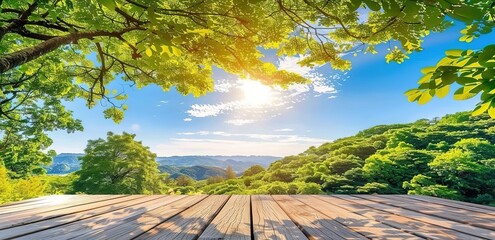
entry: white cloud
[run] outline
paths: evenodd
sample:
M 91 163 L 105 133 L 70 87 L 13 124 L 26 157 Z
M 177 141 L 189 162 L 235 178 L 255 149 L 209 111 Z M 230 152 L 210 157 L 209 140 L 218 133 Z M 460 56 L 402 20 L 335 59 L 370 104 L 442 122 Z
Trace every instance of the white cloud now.
M 338 92 L 335 87 L 334 83 L 349 77 L 345 74 L 335 73 L 337 74 L 323 75 L 317 71 L 320 66 L 313 68 L 301 66 L 297 63 L 304 59 L 304 55 L 294 57 L 284 57 L 279 59 L 278 66 L 279 70 L 285 70 L 299 74 L 311 80 L 311 84 L 292 84 L 286 89 L 277 86 L 273 87 L 259 86 L 259 83 L 248 79 L 223 79 L 215 82 L 215 93 L 226 95 L 233 100 L 225 102 L 201 104 L 194 104 L 186 112 L 191 117 L 199 118 L 226 115 L 228 119 L 225 123 L 240 126 L 254 123 L 269 118 L 274 118 L 281 115 L 281 111 L 292 109 L 295 105 L 304 101 L 311 96 L 316 97 L 325 96 L 329 99 L 333 98 Z M 247 81 L 255 82 L 253 84 Z
M 313 88 L 315 92 L 320 93 L 335 93 L 337 92 L 335 88 L 331 86 L 325 85 L 321 83 L 313 83 Z
M 310 147 L 310 146 L 319 145 L 330 140 L 305 137 L 294 135 L 247 134 L 239 134 L 223 132 L 219 131 L 215 132 L 207 132 L 203 131 L 194 133 L 179 133 L 179 135 L 186 135 L 191 136 L 186 138 L 173 138 L 166 142 L 152 147 L 152 151 L 156 153 L 160 156 L 184 155 L 184 153 L 202 155 L 261 155 L 284 156 L 298 154 Z M 194 138 L 194 134 L 201 137 Z M 200 136 L 207 136 L 205 139 Z
M 214 86 L 214 90 L 215 92 L 228 93 L 232 88 L 236 87 L 236 83 L 230 80 L 223 79 L 223 80 L 216 81 Z
M 300 56 L 298 57 L 284 57 L 279 60 L 279 67 L 277 67 L 281 70 L 284 70 L 296 73 L 304 76 L 312 72 L 312 68 L 306 66 L 302 66 L 297 63 L 304 59 L 304 56 Z
M 225 123 L 233 125 L 240 126 L 247 124 L 252 123 L 255 121 L 251 119 L 232 119 L 230 120 L 225 121 Z
M 165 104 L 169 102 L 170 101 L 162 101 L 164 100 L 161 101 L 159 102 Z
M 131 126 L 131 130 L 135 132 L 139 131 L 140 129 L 141 128 L 139 124 L 132 124 Z
M 237 102 L 228 102 L 230 103 L 210 104 L 196 104 L 192 105 L 190 110 L 187 111 L 191 116 L 196 117 L 201 117 L 216 116 L 230 110 L 234 109 L 238 104 Z
M 315 138 L 309 137 L 292 134 L 269 134 L 247 133 L 231 133 L 220 131 L 200 131 L 196 132 L 180 132 L 176 135 L 193 136 L 218 136 L 226 138 L 235 138 L 238 140 L 243 139 L 247 140 L 252 139 L 259 141 L 279 142 L 281 143 L 288 142 L 311 143 L 321 143 L 331 141 L 327 139 Z M 287 132 L 287 129 L 283 129 Z M 201 137 L 197 139 L 202 139 Z
M 192 121 L 192 118 L 184 118 L 183 121 L 188 122 Z
M 295 130 L 288 128 L 283 128 L 281 129 L 276 129 L 273 131 L 280 132 L 291 132 Z

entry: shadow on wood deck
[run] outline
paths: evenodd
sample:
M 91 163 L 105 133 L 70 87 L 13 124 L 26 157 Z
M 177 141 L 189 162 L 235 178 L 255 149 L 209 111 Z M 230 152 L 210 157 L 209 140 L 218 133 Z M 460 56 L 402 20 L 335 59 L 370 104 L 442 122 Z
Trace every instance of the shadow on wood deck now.
M 495 239 L 495 208 L 474 204 L 423 196 L 399 195 L 267 195 L 198 195 L 192 196 L 170 195 L 166 196 L 120 195 L 57 195 L 28 200 L 0 206 L 0 239 L 309 239 L 464 239 Z

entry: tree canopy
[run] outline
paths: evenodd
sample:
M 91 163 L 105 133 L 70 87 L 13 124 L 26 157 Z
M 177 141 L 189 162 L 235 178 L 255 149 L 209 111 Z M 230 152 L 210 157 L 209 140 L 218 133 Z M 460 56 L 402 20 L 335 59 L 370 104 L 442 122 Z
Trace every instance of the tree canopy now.
M 380 125 L 364 130 L 353 136 L 343 138 L 315 147 L 311 147 L 299 155 L 285 157 L 272 163 L 267 169 L 255 164 L 238 177 L 234 174 L 226 178 L 219 176 L 197 181 L 185 175 L 181 175 L 174 180 L 165 174 L 159 175 L 153 154 L 130 134 L 117 135 L 110 133 L 106 139 L 90 140 L 83 160 L 83 169 L 79 172 L 47 181 L 43 176 L 33 176 L 26 179 L 10 179 L 7 175 L 7 169 L 0 165 L 0 188 L 7 189 L 0 196 L 0 202 L 26 198 L 44 194 L 61 192 L 112 193 L 118 194 L 167 192 L 179 194 L 316 194 L 326 193 L 347 194 L 365 193 L 398 194 L 420 194 L 485 204 L 495 205 L 495 183 L 493 177 L 495 173 L 495 120 L 486 115 L 472 116 L 471 112 L 462 112 L 430 120 L 423 119 L 407 124 Z
M 90 140 L 85 150 L 85 154 L 81 159 L 82 163 L 81 170 L 77 172 L 78 178 L 74 183 L 74 191 L 78 192 L 104 194 L 115 194 L 119 193 L 136 194 L 141 194 L 160 193 L 162 189 L 159 173 L 158 166 L 155 160 L 156 156 L 154 153 L 150 152 L 148 147 L 143 146 L 142 143 L 134 140 L 135 135 L 124 133 L 119 135 L 109 132 L 106 140 L 102 139 Z
M 402 63 L 413 52 L 421 50 L 423 38 L 432 32 L 443 31 L 451 25 L 453 20 L 462 22 L 467 26 L 461 33 L 461 41 L 471 42 L 474 38 L 492 31 L 494 10 L 492 1 L 482 0 L 417 1 L 409 0 L 340 0 L 334 1 L 312 0 L 238 1 L 190 0 L 152 1 L 147 0 L 0 0 L 0 115 L 0 130 L 2 134 L 2 159 L 11 159 L 5 164 L 14 178 L 39 173 L 38 164 L 48 162 L 51 155 L 44 154 L 52 142 L 44 132 L 55 130 L 82 131 L 81 123 L 73 118 L 71 112 L 66 110 L 62 102 L 81 98 L 86 100 L 88 107 L 104 102 L 107 107 L 103 115 L 118 122 L 122 120 L 126 96 L 122 89 L 110 89 L 110 84 L 119 78 L 133 86 L 141 87 L 154 84 L 167 91 L 173 87 L 183 94 L 202 95 L 213 90 L 212 68 L 219 68 L 231 73 L 261 81 L 266 84 L 286 85 L 309 81 L 298 74 L 278 69 L 274 63 L 264 60 L 263 49 L 275 49 L 279 56 L 304 55 L 299 64 L 309 67 L 329 63 L 334 69 L 347 70 L 352 66 L 347 54 L 377 53 L 377 45 L 389 43 L 385 61 Z M 480 50 L 452 50 L 434 67 L 426 68 L 418 88 L 407 92 L 409 100 L 423 104 L 435 96 L 444 97 L 453 83 L 461 84 L 455 95 L 455 99 L 465 99 L 481 93 L 481 102 L 474 114 L 486 112 L 495 117 L 492 101 L 495 95 L 491 81 L 495 75 L 493 68 L 494 46 L 488 46 Z
M 286 157 L 273 163 L 264 171 L 261 167 L 259 171 L 247 170 L 242 177 L 221 182 L 212 182 L 205 186 L 198 187 L 198 191 L 213 194 L 305 194 L 316 194 L 321 192 L 342 194 L 357 193 L 406 194 L 419 194 L 495 205 L 494 182 L 493 177 L 495 173 L 494 159 L 495 155 L 495 121 L 485 114 L 480 116 L 473 117 L 470 112 L 462 112 L 431 120 L 424 119 L 408 124 L 381 125 L 364 130 L 353 136 L 347 137 L 316 147 L 312 147 L 299 155 Z
M 168 91 L 173 85 L 179 92 L 198 96 L 212 90 L 212 66 L 271 84 L 285 85 L 307 81 L 297 74 L 278 70 L 272 62 L 262 60 L 263 56 L 261 49 L 276 48 L 279 55 L 305 55 L 300 65 L 311 66 L 329 63 L 335 68 L 345 70 L 351 67 L 350 61 L 344 58 L 345 54 L 363 52 L 376 53 L 375 47 L 379 44 L 392 41 L 393 48 L 388 49 L 387 60 L 401 62 L 412 52 L 421 50 L 421 39 L 433 31 L 442 31 L 450 25 L 452 19 L 464 22 L 468 27 L 462 31 L 462 41 L 471 41 L 480 34 L 489 33 L 494 25 L 490 15 L 494 12 L 490 1 L 402 1 L 350 0 L 328 1 L 302 0 L 252 1 L 197 1 L 102 0 L 60 1 L 26 0 L 22 1 L 3 1 L 1 6 L 0 49 L 0 71 L 6 83 L 1 86 L 6 103 L 2 103 L 2 114 L 24 98 L 29 90 L 61 97 L 84 97 L 90 107 L 102 99 L 113 103 L 105 112 L 105 116 L 120 121 L 125 105 L 115 103 L 126 98 L 119 90 L 106 88 L 117 76 L 140 87 L 155 83 Z M 489 46 L 484 52 L 482 64 L 492 57 Z M 450 51 L 447 57 L 461 57 L 461 51 Z

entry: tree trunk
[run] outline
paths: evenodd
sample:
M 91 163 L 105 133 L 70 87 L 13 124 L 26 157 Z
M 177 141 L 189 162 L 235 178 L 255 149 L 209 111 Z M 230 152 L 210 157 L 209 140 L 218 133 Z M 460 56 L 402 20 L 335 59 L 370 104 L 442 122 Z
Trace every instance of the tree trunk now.
M 125 33 L 133 30 L 142 29 L 137 27 L 133 27 L 131 28 L 127 28 L 117 32 L 100 31 L 88 32 L 81 32 L 72 33 L 68 35 L 57 37 L 52 38 L 41 43 L 37 45 L 20 50 L 16 52 L 11 53 L 0 56 L 0 73 L 3 73 L 19 66 L 23 64 L 39 58 L 39 57 L 51 52 L 64 45 L 68 44 L 72 42 L 76 42 L 81 39 L 88 38 L 103 36 L 116 37 L 120 36 Z

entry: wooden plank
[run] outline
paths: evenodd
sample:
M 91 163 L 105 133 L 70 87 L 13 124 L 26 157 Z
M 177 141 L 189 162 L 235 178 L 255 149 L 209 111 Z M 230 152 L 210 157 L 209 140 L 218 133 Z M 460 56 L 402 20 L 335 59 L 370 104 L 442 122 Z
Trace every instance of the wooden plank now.
M 142 234 L 147 231 L 176 215 L 207 197 L 206 195 L 199 195 L 193 196 L 180 195 L 176 196 L 172 196 L 166 199 L 162 202 L 162 206 L 146 212 L 137 218 L 118 225 L 109 225 L 94 231 L 88 232 L 72 239 L 76 240 L 79 239 L 83 240 L 88 239 L 117 239 L 121 240 L 130 239 Z
M 21 236 L 66 224 L 92 217 L 98 215 L 114 211 L 137 204 L 143 202 L 143 196 L 136 195 L 138 196 L 130 196 L 123 198 L 115 199 L 110 201 L 106 201 L 104 206 L 102 203 L 94 203 L 95 208 L 82 211 L 76 212 L 58 217 L 30 223 L 15 227 L 8 228 L 0 231 L 0 239 L 12 238 Z
M 304 195 L 297 195 L 292 197 L 316 209 L 332 219 L 365 236 L 371 239 L 420 239 L 420 238 L 389 225 L 376 221 L 372 218 L 368 218 L 364 216 L 354 213 L 346 209 L 341 207 L 337 204 L 333 204 L 330 202 L 326 202 L 314 196 Z
M 467 211 L 462 209 L 449 208 L 445 206 L 437 204 L 421 202 L 392 196 L 357 195 L 357 196 L 365 199 L 390 205 L 414 211 L 455 221 L 462 223 L 480 227 L 488 229 L 495 230 L 495 216 L 490 215 L 481 213 Z
M 464 239 L 495 238 L 495 233 L 492 231 L 456 222 L 425 214 L 371 201 L 347 195 L 333 195 L 335 196 L 320 197 L 320 199 L 337 204 L 354 212 L 381 222 L 395 227 L 411 233 L 418 236 L 433 239 Z
M 488 214 L 495 215 L 495 207 L 465 202 L 453 200 L 434 197 L 430 196 L 412 195 L 398 195 L 398 196 L 406 198 L 410 198 L 430 203 L 431 202 L 447 206 L 464 209 L 471 211 L 480 212 Z
M 29 199 L 19 201 L 3 203 L 4 204 L 0 204 L 0 209 L 4 208 L 5 207 L 11 207 L 17 205 L 27 205 L 42 201 L 49 196 L 43 196 L 41 197 L 40 197 Z
M 223 239 L 227 240 L 230 239 L 249 240 L 251 239 L 250 196 L 246 195 L 232 195 L 225 205 L 201 235 L 198 239 Z
M 38 232 L 20 237 L 15 239 L 51 239 L 49 240 L 66 239 L 76 237 L 89 231 L 94 231 L 109 225 L 116 224 L 121 224 L 127 221 L 129 221 L 146 212 L 156 208 L 162 205 L 162 202 L 169 196 L 144 196 L 139 199 L 140 203 L 114 211 L 109 212 L 104 214 L 91 217 L 78 221 L 48 229 Z
M 253 235 L 254 239 L 278 239 L 282 240 L 303 239 L 308 239 L 303 233 L 272 198 L 271 196 L 267 195 L 251 195 L 252 213 Z
M 137 239 L 196 239 L 220 210 L 228 199 L 230 196 L 222 195 L 211 195 L 206 198 L 195 205 L 173 217 L 162 223 L 136 238 Z
M 53 206 L 77 204 L 81 201 L 82 202 L 93 199 L 93 200 L 97 199 L 112 198 L 121 197 L 125 195 L 51 195 L 40 198 L 35 199 L 35 201 L 32 201 L 21 204 L 13 204 L 13 205 L 0 208 L 0 216 L 18 211 L 24 211 L 32 209 L 36 209 L 40 206 Z
M 353 231 L 340 223 L 317 210 L 297 200 L 286 195 L 274 195 L 273 198 L 285 212 L 299 227 L 303 232 L 307 236 L 311 239 L 319 240 L 320 239 L 343 239 L 341 240 L 350 239 L 368 239 L 360 234 Z
M 111 205 L 117 203 L 131 200 L 140 197 L 138 196 L 125 196 L 127 197 L 113 199 L 91 203 L 79 206 L 70 207 L 62 209 L 34 214 L 31 215 L 21 214 L 10 219 L 0 220 L 0 230 L 28 224 L 62 216 L 85 211 L 104 206 Z
M 417 204 L 426 205 L 432 208 L 444 211 L 454 212 L 460 214 L 469 214 L 470 216 L 477 217 L 485 219 L 495 219 L 495 211 L 492 211 L 480 208 L 473 207 L 464 205 L 457 203 L 446 203 L 442 201 L 438 198 L 436 199 L 426 200 L 419 198 L 414 197 L 416 196 L 410 195 L 388 195 L 385 197 L 399 201 L 406 201 L 412 204 L 417 205 Z
M 50 198 L 53 198 L 53 196 L 47 196 L 39 198 L 38 198 L 32 201 L 29 201 L 24 203 L 16 204 L 16 202 L 10 204 L 12 204 L 13 205 L 8 205 L 4 207 L 0 208 L 0 217 L 4 214 L 12 213 L 13 212 L 26 210 L 34 208 L 36 208 L 42 205 L 46 205 L 52 203 L 52 205 L 56 205 L 54 201 L 49 201 Z M 70 200 L 74 200 L 82 198 L 75 196 L 77 195 L 54 195 L 58 197 L 58 201 L 56 202 L 70 202 Z
M 22 216 L 27 216 L 50 211 L 67 208 L 69 207 L 82 205 L 99 201 L 103 201 L 123 197 L 126 195 L 81 195 L 83 196 L 75 195 L 52 195 L 35 204 L 23 205 L 10 207 L 4 210 L 0 215 L 0 221 L 7 219 L 18 218 Z
M 123 202 L 118 203 L 114 203 L 109 205 L 99 207 L 89 210 L 81 212 L 73 213 L 59 217 L 36 222 L 6 229 L 0 231 L 0 239 L 11 238 L 22 236 L 33 233 L 70 223 L 106 213 L 119 210 L 120 209 L 141 203 L 144 201 L 148 201 L 149 197 L 145 197 L 137 195 L 139 196 L 133 196 L 129 198 L 125 198 Z

